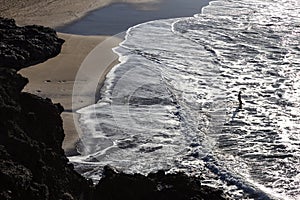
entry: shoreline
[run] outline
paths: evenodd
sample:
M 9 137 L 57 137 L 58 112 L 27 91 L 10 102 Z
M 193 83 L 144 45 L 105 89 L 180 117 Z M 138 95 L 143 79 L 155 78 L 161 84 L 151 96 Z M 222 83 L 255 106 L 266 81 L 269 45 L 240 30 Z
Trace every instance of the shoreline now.
M 76 146 L 77 142 L 80 140 L 79 135 L 81 133 L 77 133 L 76 126 L 74 120 L 78 119 L 79 115 L 75 111 L 81 108 L 95 103 L 90 100 L 90 96 L 93 95 L 94 91 L 85 91 L 87 96 L 83 97 L 84 101 L 77 103 L 75 109 L 72 106 L 72 98 L 73 86 L 77 72 L 85 58 L 97 45 L 111 37 L 109 36 L 84 36 L 59 33 L 57 36 L 65 40 L 61 53 L 57 56 L 43 63 L 26 68 L 19 71 L 21 75 L 28 78 L 29 82 L 26 86 L 23 91 L 38 95 L 44 98 L 48 98 L 52 99 L 53 103 L 60 103 L 66 109 L 61 115 L 63 119 L 63 125 L 65 133 L 65 137 L 62 148 L 64 149 L 67 156 L 73 155 L 77 153 Z M 118 63 L 117 59 L 105 67 L 99 63 L 99 69 L 102 73 L 99 80 L 98 88 L 101 88 L 107 73 Z M 118 56 L 110 49 L 118 45 L 121 40 L 117 38 L 110 43 L 111 47 L 107 53 Z M 102 55 L 98 56 L 99 61 L 103 60 L 106 58 Z
M 84 59 L 92 49 L 111 36 L 98 35 L 100 36 L 86 36 L 61 33 L 57 35 L 66 41 L 63 46 L 62 51 L 59 55 L 41 64 L 22 69 L 19 73 L 28 78 L 30 82 L 23 91 L 29 92 L 45 98 L 51 98 L 54 103 L 61 103 L 65 109 L 61 116 L 63 118 L 65 134 L 65 140 L 63 144 L 63 148 L 68 156 L 76 153 L 75 146 L 79 139 L 73 118 L 78 116 L 72 109 L 72 99 L 73 85 L 76 75 L 76 73 Z M 54 1 L 48 0 L 39 1 L 35 0 L 28 0 L 26 3 L 20 4 L 14 0 L 5 0 L 0 7 L 0 16 L 14 18 L 17 24 L 23 25 L 36 24 L 52 27 L 59 27 L 78 20 L 86 15 L 91 11 L 107 6 L 114 3 L 127 3 L 135 6 L 147 8 L 146 6 L 160 2 L 162 0 L 103 0 L 100 2 L 96 0 L 89 0 L 83 4 L 78 0 L 65 0 L 61 1 L 55 0 Z M 98 90 L 100 90 L 107 74 L 114 65 L 118 64 L 118 58 L 108 66 L 104 66 L 106 70 L 103 70 L 99 81 Z M 110 48 L 117 46 L 120 40 L 104 50 L 114 54 Z M 90 101 L 88 104 L 85 100 L 85 104 L 79 104 L 77 109 L 96 103 Z M 100 62 L 103 58 L 99 57 Z
M 63 38 L 65 42 L 59 55 L 40 64 L 24 68 L 18 72 L 25 77 L 29 79 L 29 83 L 26 86 L 23 91 L 38 95 L 44 98 L 50 98 L 53 102 L 62 104 L 65 110 L 61 115 L 63 122 L 63 126 L 65 134 L 65 138 L 62 147 L 68 157 L 77 153 L 76 146 L 79 140 L 79 133 L 77 131 L 74 119 L 79 117 L 72 109 L 72 99 L 73 85 L 77 71 L 86 56 L 100 43 L 112 36 L 101 35 L 87 36 L 61 33 L 57 33 L 58 37 Z M 13 18 L 18 25 L 30 25 L 35 24 L 54 28 L 63 26 L 74 21 L 79 20 L 91 11 L 103 7 L 107 6 L 113 3 L 127 3 L 139 6 L 149 3 L 159 2 L 161 0 L 103 0 L 100 2 L 96 0 L 89 0 L 83 4 L 78 0 L 65 0 L 61 1 L 55 0 L 54 1 L 48 0 L 39 1 L 35 0 L 29 0 L 25 3 L 21 4 L 14 0 L 5 0 L 0 7 L 0 17 Z M 101 89 L 107 73 L 118 63 L 118 58 L 108 66 L 102 66 L 102 74 L 99 80 L 98 89 Z M 103 50 L 117 56 L 111 49 L 117 45 L 122 41 L 119 39 L 107 49 Z M 91 101 L 78 105 L 77 109 L 96 103 Z M 100 61 L 105 58 L 99 56 Z
M 109 166 L 105 166 L 102 173 L 104 178 L 96 185 L 76 171 L 74 165 L 70 163 L 62 147 L 64 137 L 63 122 L 60 114 L 63 110 L 62 106 L 53 104 L 50 99 L 45 99 L 30 93 L 21 92 L 28 82 L 26 78 L 17 73 L 21 68 L 48 60 L 46 63 L 52 62 L 61 51 L 63 42 L 56 34 L 54 30 L 43 27 L 17 27 L 13 20 L 0 19 L 1 28 L 0 33 L 4 36 L 3 45 L 8 47 L 8 51 L 0 56 L 2 61 L 0 77 L 0 89 L 1 131 L 2 129 L 0 148 L 0 165 L 1 183 L 0 199 L 28 199 L 37 200 L 60 199 L 80 199 L 84 200 L 101 199 L 150 199 L 154 197 L 158 199 L 190 199 L 196 197 L 210 199 L 224 199 L 222 191 L 210 187 L 200 186 L 201 177 L 191 177 L 182 173 L 167 174 L 161 170 L 146 176 L 139 174 L 130 175 L 119 171 Z M 51 71 L 41 70 L 34 66 L 30 69 L 37 68 L 35 72 L 39 72 L 50 75 L 53 68 L 57 75 L 55 81 L 48 79 L 42 83 L 50 85 L 53 81 L 57 85 L 65 82 L 58 78 L 66 77 L 66 74 L 60 74 L 56 72 L 65 68 L 47 65 L 43 68 L 51 67 Z M 72 46 L 70 40 L 81 36 L 59 35 L 67 38 L 63 52 L 66 52 L 66 46 Z M 38 76 L 34 80 L 41 85 L 36 79 L 45 80 Z M 60 92 L 65 92 L 64 90 L 60 91 L 58 87 L 54 89 Z M 15 48 L 21 52 L 14 52 Z M 67 64 L 61 62 L 59 66 Z M 156 190 L 162 186 L 163 190 Z M 32 42 L 36 45 L 27 45 Z M 11 56 L 12 51 L 16 56 Z M 107 50 L 107 44 L 104 49 Z

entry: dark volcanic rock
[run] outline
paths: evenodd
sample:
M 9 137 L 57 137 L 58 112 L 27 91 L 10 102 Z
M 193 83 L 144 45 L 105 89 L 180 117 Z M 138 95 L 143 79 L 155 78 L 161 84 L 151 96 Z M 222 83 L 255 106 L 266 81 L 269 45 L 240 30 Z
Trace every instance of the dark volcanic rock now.
M 89 199 L 87 194 L 90 189 L 90 183 L 73 170 L 73 166 L 69 164 L 61 147 L 64 137 L 64 133 L 62 127 L 62 121 L 60 114 L 63 110 L 61 106 L 52 104 L 51 100 L 41 98 L 31 94 L 20 92 L 28 80 L 17 74 L 14 69 L 0 68 L 0 199 L 35 199 L 39 200 L 46 199 L 68 199 L 66 195 L 78 200 L 81 196 Z
M 52 29 L 40 26 L 32 25 L 33 26 L 18 27 L 13 19 L 8 19 L 0 18 L 0 67 L 11 67 L 16 69 L 20 69 L 24 67 L 30 66 L 44 61 L 59 54 L 61 49 L 61 46 L 64 41 L 58 38 L 55 31 Z
M 206 199 L 213 200 L 219 200 L 224 199 L 221 191 L 205 186 L 201 186 L 199 178 L 190 177 L 182 173 L 172 174 L 167 174 L 163 171 L 161 171 L 144 176 L 139 174 L 135 174 L 131 175 L 120 172 L 108 166 L 106 166 L 103 173 L 103 177 L 96 187 L 94 200 L 100 199 L 111 200 L 124 200 L 128 199 L 133 200 L 198 200 Z
M 76 172 L 68 161 L 61 146 L 64 138 L 64 134 L 60 114 L 63 110 L 62 105 L 54 105 L 50 99 L 43 99 L 37 96 L 30 94 L 20 92 L 29 81 L 17 73 L 15 69 L 19 69 L 23 67 L 42 62 L 56 55 L 60 52 L 63 41 L 57 37 L 55 31 L 51 29 L 38 26 L 32 26 L 20 27 L 16 26 L 14 20 L 4 19 L 0 18 L 0 199 L 34 199 L 39 200 L 48 199 L 52 200 L 61 199 L 77 199 L 81 198 L 90 199 L 89 196 L 91 184 Z

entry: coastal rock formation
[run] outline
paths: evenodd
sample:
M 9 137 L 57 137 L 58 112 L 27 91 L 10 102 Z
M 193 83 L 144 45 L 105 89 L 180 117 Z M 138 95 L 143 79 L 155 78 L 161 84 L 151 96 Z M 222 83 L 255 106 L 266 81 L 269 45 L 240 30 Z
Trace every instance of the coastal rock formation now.
M 104 170 L 103 179 L 95 186 L 76 172 L 68 161 L 61 146 L 64 138 L 64 132 L 62 126 L 62 120 L 60 115 L 64 108 L 59 104 L 53 104 L 50 99 L 46 99 L 21 91 L 29 81 L 17 73 L 17 69 L 44 61 L 54 56 L 60 52 L 63 41 L 57 38 L 56 34 L 52 29 L 34 26 L 17 27 L 12 20 L 0 19 L 0 139 L 0 199 L 63 200 L 79 199 L 83 200 L 114 199 L 156 199 L 160 200 L 165 199 L 181 200 L 186 199 L 223 199 L 220 191 L 207 187 L 201 186 L 199 179 L 180 174 L 167 175 L 162 171 L 144 176 L 136 174 L 128 175 L 106 166 Z
M 62 106 L 52 104 L 51 100 L 41 98 L 31 94 L 20 92 L 28 80 L 17 74 L 14 69 L 0 68 L 0 178 L 1 182 L 0 187 L 0 199 L 63 199 L 64 195 L 68 193 L 78 197 L 82 194 L 83 191 L 88 191 L 89 185 L 86 180 L 73 170 L 73 167 L 68 162 L 61 147 L 64 136 L 60 114 L 62 110 Z
M 104 167 L 103 177 L 96 187 L 95 193 L 95 197 L 100 197 L 107 200 L 122 200 L 126 199 L 135 200 L 199 200 L 207 199 L 212 200 L 219 200 L 224 199 L 221 191 L 205 186 L 201 186 L 200 179 L 195 177 L 190 177 L 182 173 L 172 174 L 167 174 L 163 171 L 159 171 L 155 173 L 151 173 L 147 176 L 136 174 L 131 175 L 120 172 L 113 168 L 108 166 Z
M 35 199 L 39 200 L 46 199 L 76 199 L 82 196 L 87 196 L 87 192 L 91 184 L 76 172 L 73 170 L 73 166 L 69 163 L 61 147 L 64 136 L 60 114 L 63 110 L 62 106 L 53 104 L 50 99 L 43 99 L 37 96 L 31 94 L 20 92 L 29 81 L 17 73 L 17 69 L 44 61 L 56 55 L 60 52 L 63 41 L 57 37 L 55 32 L 51 29 L 37 26 L 23 27 L 17 27 L 12 20 L 4 19 L 0 19 L 0 130 L 0 199 Z
M 53 29 L 36 25 L 20 27 L 16 25 L 14 19 L 8 19 L 0 18 L 0 67 L 11 67 L 16 69 L 20 69 L 26 67 L 39 63 L 46 61 L 46 60 L 59 54 L 61 49 L 60 47 L 64 41 L 56 37 L 56 33 Z

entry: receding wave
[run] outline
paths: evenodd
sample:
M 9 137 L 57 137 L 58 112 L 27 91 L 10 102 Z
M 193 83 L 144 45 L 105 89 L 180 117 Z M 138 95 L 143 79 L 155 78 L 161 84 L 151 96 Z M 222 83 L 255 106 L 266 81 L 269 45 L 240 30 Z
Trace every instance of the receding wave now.
M 299 166 L 300 144 L 300 35 L 300 3 L 296 0 L 222 0 L 213 1 L 198 14 L 193 17 L 152 21 L 130 28 L 127 32 L 126 39 L 115 51 L 120 57 L 121 63 L 110 72 L 101 91 L 101 98 L 98 103 L 80 110 L 80 121 L 84 134 L 81 151 L 82 155 L 69 158 L 76 164 L 77 170 L 95 180 L 100 178 L 101 168 L 108 163 L 127 172 L 147 173 L 160 169 L 175 171 L 181 170 L 191 174 L 200 174 L 207 179 L 206 184 L 223 187 L 233 199 L 298 199 L 300 194 L 300 170 Z M 239 108 L 238 95 L 240 90 L 243 106 Z

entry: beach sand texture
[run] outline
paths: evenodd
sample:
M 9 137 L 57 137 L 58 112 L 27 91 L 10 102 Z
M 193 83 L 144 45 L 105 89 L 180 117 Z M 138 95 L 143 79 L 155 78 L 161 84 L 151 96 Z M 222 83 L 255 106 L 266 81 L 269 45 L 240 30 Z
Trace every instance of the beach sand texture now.
M 77 72 L 87 55 L 99 44 L 108 38 L 111 38 L 108 36 L 83 36 L 64 34 L 59 33 L 58 36 L 65 40 L 62 51 L 58 56 L 40 64 L 23 69 L 19 71 L 23 76 L 28 78 L 29 82 L 26 86 L 23 91 L 29 92 L 45 98 L 51 98 L 54 103 L 61 103 L 66 110 L 62 113 L 65 133 L 65 139 L 63 144 L 63 148 L 68 155 L 74 152 L 74 146 L 78 140 L 78 133 L 74 125 L 73 115 L 77 119 L 78 116 L 75 113 L 76 110 L 85 106 L 95 103 L 91 101 L 90 96 L 94 96 L 94 91 L 85 91 L 86 99 L 76 104 L 76 107 L 72 106 L 72 96 L 73 86 Z M 114 65 L 118 63 L 116 54 L 110 49 L 118 45 L 121 40 L 117 38 L 114 39 L 109 41 L 110 48 L 107 48 L 107 52 L 110 56 L 115 58 L 115 61 L 108 65 L 106 64 L 102 65 L 102 60 L 104 64 L 108 56 L 104 54 L 98 56 L 99 62 L 99 69 L 102 74 L 99 81 L 99 85 L 105 80 L 105 76 Z M 82 85 L 87 82 L 82 81 Z
M 55 27 L 63 25 L 79 18 L 83 16 L 88 12 L 95 9 L 106 6 L 112 3 L 116 3 L 120 2 L 127 3 L 132 3 L 141 6 L 145 3 L 152 2 L 156 2 L 160 0 L 84 0 L 86 1 L 78 0 L 27 0 L 23 1 L 11 0 L 0 0 L 0 17 L 14 18 L 19 25 L 24 25 L 35 24 L 52 27 Z

